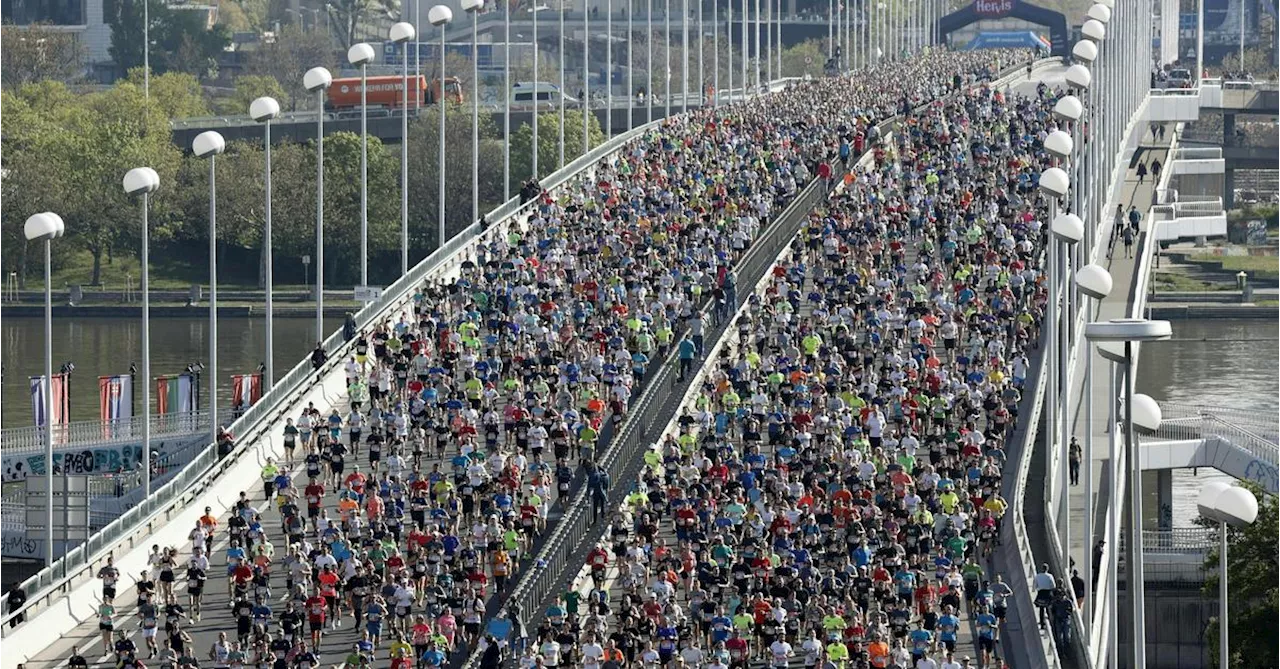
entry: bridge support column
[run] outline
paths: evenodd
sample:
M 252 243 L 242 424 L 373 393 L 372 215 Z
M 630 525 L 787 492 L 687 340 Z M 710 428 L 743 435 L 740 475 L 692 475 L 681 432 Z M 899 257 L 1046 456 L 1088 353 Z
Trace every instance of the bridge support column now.
M 1172 503 L 1173 499 L 1172 482 L 1173 469 L 1166 469 L 1156 471 L 1156 483 L 1155 488 L 1156 492 L 1157 510 L 1156 516 L 1158 528 L 1163 531 L 1172 530 Z
M 1223 201 L 1224 210 L 1230 210 L 1234 208 L 1234 199 L 1235 181 L 1236 173 L 1235 169 L 1229 168 L 1225 168 L 1224 172 Z

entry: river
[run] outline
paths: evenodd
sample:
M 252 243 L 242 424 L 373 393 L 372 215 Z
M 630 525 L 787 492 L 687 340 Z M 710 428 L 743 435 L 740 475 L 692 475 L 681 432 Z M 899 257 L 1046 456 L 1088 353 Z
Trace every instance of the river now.
M 130 364 L 141 360 L 141 320 L 136 318 L 54 318 L 53 362 L 55 373 L 61 364 L 70 360 L 75 367 L 70 384 L 71 420 L 99 420 L 98 376 L 126 374 Z M 34 425 L 28 377 L 43 374 L 43 318 L 5 318 L 0 325 L 0 358 L 3 364 L 2 419 L 5 428 Z M 156 318 L 151 321 L 151 376 L 180 374 L 189 363 L 208 363 L 208 319 L 207 318 Z M 217 384 L 221 407 L 229 407 L 232 389 L 231 375 L 251 373 L 265 357 L 265 322 L 264 318 L 230 317 L 219 319 L 218 347 L 219 369 Z M 275 374 L 280 379 L 315 346 L 314 318 L 276 318 L 274 322 Z M 341 327 L 341 318 L 326 319 L 326 333 Z M 207 386 L 207 373 L 202 381 Z
M 1140 358 L 1137 380 L 1138 391 L 1151 395 L 1155 400 L 1213 407 L 1228 407 L 1257 412 L 1260 418 L 1269 420 L 1273 426 L 1280 415 L 1280 377 L 1276 374 L 1280 357 L 1280 327 L 1275 319 L 1252 320 L 1215 320 L 1173 321 L 1174 341 L 1146 345 Z M 1197 515 L 1196 502 L 1202 483 L 1216 479 L 1230 481 L 1234 479 L 1211 469 L 1187 470 L 1174 470 L 1173 481 L 1173 527 L 1187 527 Z

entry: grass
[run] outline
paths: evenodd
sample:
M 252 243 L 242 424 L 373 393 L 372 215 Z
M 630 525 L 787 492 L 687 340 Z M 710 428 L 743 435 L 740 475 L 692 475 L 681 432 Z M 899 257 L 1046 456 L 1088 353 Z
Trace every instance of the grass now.
M 62 290 L 71 285 L 81 285 L 85 293 L 123 291 L 130 280 L 135 291 L 139 288 L 141 264 L 139 258 L 127 256 L 117 257 L 110 264 L 104 256 L 100 273 L 100 286 L 91 286 L 93 261 L 92 254 L 86 250 L 77 250 L 62 256 L 60 264 L 52 273 L 52 284 L 55 290 Z M 150 283 L 152 290 L 187 290 L 193 285 L 208 286 L 208 270 L 204 255 L 195 264 L 181 253 L 152 253 Z M 223 290 L 259 290 L 256 281 L 247 284 L 241 280 L 219 278 L 219 288 Z M 26 285 L 28 291 L 44 290 L 43 274 L 39 270 L 28 273 Z M 274 287 L 276 291 L 306 291 L 310 286 L 277 283 Z
M 1190 261 L 1196 262 L 1221 264 L 1222 270 L 1233 272 L 1245 271 L 1251 275 L 1260 278 L 1277 278 L 1280 274 L 1280 256 L 1229 256 L 1195 255 L 1188 257 Z
M 1157 272 L 1154 277 L 1157 291 L 1174 292 L 1214 292 L 1235 290 L 1234 284 L 1223 282 L 1208 282 L 1193 278 L 1180 273 Z

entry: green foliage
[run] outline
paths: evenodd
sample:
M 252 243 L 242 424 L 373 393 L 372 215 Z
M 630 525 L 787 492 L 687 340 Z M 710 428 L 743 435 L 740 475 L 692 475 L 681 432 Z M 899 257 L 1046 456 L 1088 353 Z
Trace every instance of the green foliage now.
M 19 26 L 6 25 L 0 28 L 0 80 L 5 88 L 15 88 L 28 83 L 44 79 L 66 82 L 78 78 L 83 69 L 81 61 L 83 50 L 74 34 L 52 29 L 42 24 Z
M 293 110 L 314 108 L 314 95 L 307 93 L 303 85 L 303 75 L 312 67 L 325 67 L 333 71 L 338 67 L 337 55 L 327 35 L 321 32 L 304 32 L 294 24 L 287 24 L 276 36 L 272 42 L 261 44 L 250 56 L 246 69 L 250 74 L 273 78 L 278 82 L 282 92 L 277 98 L 284 109 Z
M 200 83 L 195 75 L 178 72 L 170 72 L 152 76 L 150 82 L 150 95 L 152 104 L 171 119 L 178 119 L 205 116 L 210 114 Z M 143 87 L 144 69 L 139 67 L 129 71 L 126 81 L 140 89 Z
M 1251 482 L 1242 482 L 1242 486 L 1248 488 L 1258 498 L 1259 510 L 1256 522 L 1245 528 L 1228 528 L 1231 667 L 1243 669 L 1268 669 L 1280 665 L 1275 625 L 1280 613 L 1280 602 L 1276 585 L 1280 575 L 1277 548 L 1280 537 L 1277 498 L 1266 494 L 1261 487 Z M 1205 558 L 1205 568 L 1208 575 L 1203 591 L 1206 598 L 1218 598 L 1220 550 L 1214 549 Z M 1214 618 L 1205 631 L 1211 650 L 1209 655 L 1216 668 L 1219 655 L 1218 643 L 1219 639 L 1218 620 Z M 1213 526 L 1209 521 L 1198 519 L 1199 524 Z
M 216 68 L 215 58 L 230 42 L 230 35 L 226 26 L 219 24 L 209 28 L 205 25 L 206 15 L 203 11 L 171 8 L 164 3 L 149 3 L 150 66 L 154 72 L 180 71 L 202 76 Z M 104 12 L 112 34 L 109 52 L 114 62 L 126 70 L 142 66 L 144 62 L 143 17 L 143 0 L 106 0 Z
M 560 127 L 558 110 L 538 115 L 538 178 L 544 177 L 558 170 Z M 511 139 L 511 168 L 513 181 L 525 180 L 532 174 L 533 134 L 531 125 L 526 124 L 513 131 Z M 565 163 L 571 162 L 584 152 L 582 141 L 582 113 L 577 110 L 565 110 Z M 604 135 L 598 119 L 592 114 L 588 114 L 590 148 L 603 143 Z
M 228 97 L 220 101 L 220 108 L 224 114 L 247 114 L 252 101 L 260 97 L 269 96 L 281 101 L 286 99 L 286 93 L 278 80 L 272 76 L 264 75 L 242 75 L 235 80 L 234 92 Z
M 367 23 L 376 23 L 375 18 L 399 18 L 401 0 L 333 0 L 325 5 L 341 38 L 344 48 L 348 48 L 356 42 L 355 36 L 359 25 Z

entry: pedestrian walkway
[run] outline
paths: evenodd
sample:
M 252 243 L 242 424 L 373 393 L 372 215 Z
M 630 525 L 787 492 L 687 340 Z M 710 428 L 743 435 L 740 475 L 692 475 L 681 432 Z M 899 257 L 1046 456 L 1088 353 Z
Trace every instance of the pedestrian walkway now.
M 1136 245 L 1133 257 L 1126 256 L 1122 242 L 1117 242 L 1109 257 L 1105 250 L 1106 240 L 1111 239 L 1114 211 L 1107 213 L 1098 230 L 1098 238 L 1103 246 L 1097 261 L 1110 272 L 1113 282 L 1112 292 L 1098 304 L 1094 316 L 1085 321 L 1132 317 L 1136 296 L 1132 294 L 1141 252 L 1149 252 L 1151 225 L 1149 214 L 1157 184 L 1150 176 L 1139 183 L 1136 167 L 1140 163 L 1136 160 L 1131 162 L 1118 204 L 1127 212 L 1134 205 L 1142 215 L 1140 230 L 1144 236 L 1142 245 Z M 1083 444 L 1085 430 L 1092 430 L 1093 451 L 1092 466 L 1095 491 L 1111 491 L 1114 487 L 1105 476 L 1109 471 L 1108 374 L 1113 364 L 1098 354 L 1097 348 L 1080 341 L 1092 357 L 1093 388 L 1085 388 L 1085 354 L 1077 356 L 1075 366 L 1071 370 L 1069 433 Z M 1082 576 L 1084 560 L 1094 560 L 1092 546 L 1086 546 L 1084 540 L 1085 489 L 1083 473 L 1078 484 L 1069 488 L 1070 520 L 1070 556 Z M 1142 159 L 1148 163 L 1154 158 L 1166 162 L 1171 133 L 1166 133 L 1168 139 L 1160 143 L 1145 126 Z M 1108 492 L 1099 492 L 1092 508 L 1095 515 L 1093 530 L 1095 538 L 1101 537 L 1105 529 L 1104 507 L 1097 505 L 1111 498 Z M 1084 397 L 1092 403 L 1093 425 L 1085 423 Z

